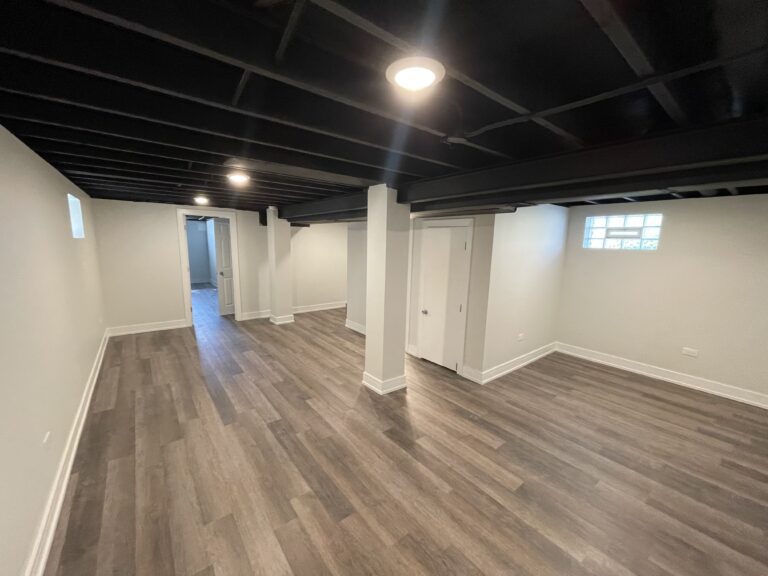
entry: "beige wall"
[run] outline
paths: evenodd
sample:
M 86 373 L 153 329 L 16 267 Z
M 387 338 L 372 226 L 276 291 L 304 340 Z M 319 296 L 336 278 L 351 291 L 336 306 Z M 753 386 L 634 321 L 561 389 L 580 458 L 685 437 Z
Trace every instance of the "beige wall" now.
M 474 222 L 467 310 L 467 322 L 465 336 L 464 365 L 465 371 L 477 373 L 482 370 L 487 318 L 490 274 L 495 220 L 495 215 L 480 215 L 474 217 Z
M 99 236 L 98 250 L 108 327 L 117 327 L 185 319 L 181 275 L 180 252 L 176 206 L 167 204 L 131 202 L 98 199 L 93 201 L 96 225 Z
M 0 460 L 2 467 L 0 499 L 0 573 L 20 574 L 30 553 L 60 466 L 68 438 L 104 333 L 104 322 L 90 198 L 0 126 L 0 212 L 4 216 L 0 234 L 0 262 L 5 273 L 0 284 L 2 319 L 0 326 Z M 85 226 L 85 239 L 72 239 L 67 198 L 67 192 L 81 199 Z M 49 440 L 43 445 L 43 437 L 49 432 Z
M 566 261 L 558 327 L 558 339 L 565 343 L 704 378 L 768 395 L 768 223 L 768 196 L 743 196 L 575 208 L 571 209 Z M 585 216 L 618 213 L 658 213 L 664 215 L 660 248 L 657 252 L 594 251 L 581 248 Z M 680 354 L 683 346 L 699 349 L 699 358 L 693 358 Z
M 177 205 L 106 200 L 94 200 L 94 212 L 100 236 L 98 251 L 101 268 L 108 327 L 119 327 L 184 320 L 184 312 L 177 213 Z M 292 256 L 294 271 L 294 306 L 315 306 L 346 301 L 346 224 L 321 224 L 292 230 Z M 259 223 L 258 214 L 254 212 L 236 211 L 240 273 L 240 286 L 243 314 L 256 316 L 268 314 L 270 303 L 269 269 L 267 247 L 267 228 Z
M 483 369 L 488 370 L 555 341 L 556 316 L 560 294 L 566 232 L 568 224 L 568 209 L 553 205 L 519 208 L 516 213 L 496 215 L 493 233 L 493 249 L 491 261 Z
M 366 282 L 367 266 L 366 262 L 367 246 L 367 226 L 365 222 L 348 223 L 347 245 L 347 323 L 359 330 L 364 329 L 366 320 Z
M 291 229 L 291 258 L 293 270 L 294 298 L 293 302 L 296 312 L 309 307 L 337 304 L 343 305 L 347 298 L 347 223 L 335 223 L 333 224 L 316 224 L 309 227 L 297 227 Z

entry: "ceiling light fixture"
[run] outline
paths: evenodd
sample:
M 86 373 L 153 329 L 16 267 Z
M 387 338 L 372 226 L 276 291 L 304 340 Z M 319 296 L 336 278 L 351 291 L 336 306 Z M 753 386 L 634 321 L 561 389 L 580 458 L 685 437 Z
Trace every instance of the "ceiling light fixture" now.
M 199 205 L 208 205 L 209 203 L 209 199 L 205 196 L 200 195 L 193 198 L 194 202 Z
M 238 171 L 234 171 L 227 174 L 228 181 L 236 186 L 243 186 L 247 184 L 250 180 L 250 176 L 244 172 Z
M 439 61 L 426 57 L 406 57 L 398 60 L 392 63 L 386 70 L 386 78 L 393 84 L 409 92 L 421 92 L 433 86 L 442 80 L 445 75 L 445 68 Z

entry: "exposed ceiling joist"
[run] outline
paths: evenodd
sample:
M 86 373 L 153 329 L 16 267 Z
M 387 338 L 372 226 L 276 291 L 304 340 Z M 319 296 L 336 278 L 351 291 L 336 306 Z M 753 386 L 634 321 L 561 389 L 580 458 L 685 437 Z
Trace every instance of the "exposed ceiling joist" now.
M 655 74 L 655 69 L 627 24 L 611 3 L 611 0 L 580 0 L 582 4 L 602 29 L 636 74 L 640 77 L 644 77 Z M 669 116 L 679 125 L 684 125 L 688 123 L 687 115 L 678 101 L 666 85 L 659 83 L 647 87 L 653 96 Z
M 336 212 L 329 214 L 321 214 L 301 217 L 287 220 L 292 224 L 297 223 L 305 223 L 344 222 L 365 220 L 367 217 L 367 209 L 363 209 L 361 210 L 352 210 L 340 212 Z
M 147 176 L 169 178 L 169 182 L 182 183 L 192 186 L 198 186 L 223 184 L 223 180 L 218 176 L 214 178 L 208 177 L 180 177 L 175 174 L 170 174 L 166 171 L 146 170 L 136 170 L 100 164 L 64 161 L 52 161 L 55 165 L 64 171 L 80 170 L 84 171 L 95 170 L 102 174 L 117 174 L 130 176 L 134 175 L 138 177 Z M 306 199 L 327 197 L 327 193 L 297 189 L 287 186 L 278 186 L 257 182 L 252 182 L 251 186 L 245 190 L 256 190 L 269 191 L 277 193 L 284 193 L 286 198 L 302 198 Z M 229 193 L 236 193 L 241 191 L 229 188 Z
M 275 54 L 275 60 L 280 63 L 284 58 L 289 45 L 292 39 L 302 13 L 304 10 L 306 4 L 306 0 L 295 0 L 294 4 L 287 23 L 281 37 L 280 42 Z
M 418 52 L 415 46 L 389 32 L 338 3 L 334 0 L 309 0 L 313 3 L 352 25 L 364 31 L 406 54 L 413 54 Z M 518 114 L 529 114 L 530 110 L 493 90 L 470 76 L 448 65 L 446 69 L 447 75 L 452 78 L 500 105 Z M 579 145 L 583 144 L 581 139 L 550 121 L 543 118 L 537 118 L 533 121 L 549 131 L 574 144 Z
M 50 3 L 85 15 L 242 69 L 298 89 L 441 138 L 447 135 L 438 129 L 413 121 L 398 113 L 367 102 L 359 95 L 339 92 L 340 87 L 327 77 L 327 72 L 333 69 L 333 63 L 318 62 L 318 66 L 310 68 L 284 61 L 279 67 L 274 63 L 269 45 L 274 35 L 265 30 L 262 36 L 254 30 L 252 20 L 246 27 L 239 16 L 218 10 L 204 2 L 195 3 L 194 8 L 182 0 L 164 0 L 163 10 L 155 10 L 151 4 L 113 0 L 45 0 Z M 321 54 L 315 53 L 315 61 L 321 60 Z M 210 22 L 217 22 L 215 27 L 210 26 Z
M 42 81 L 27 77 L 12 76 L 0 89 L 4 93 L 94 113 L 141 121 L 156 125 L 249 144 L 270 154 L 281 155 L 296 165 L 336 165 L 340 171 L 353 174 L 356 169 L 370 170 L 376 177 L 381 171 L 390 173 L 390 178 L 404 177 L 420 177 L 445 173 L 445 169 L 418 161 L 403 159 L 395 166 L 384 151 L 368 151 L 311 135 L 295 138 L 284 129 L 269 133 L 263 128 L 243 123 L 239 118 L 220 111 L 202 112 L 195 104 L 163 102 L 140 92 L 127 92 L 118 101 L 113 88 L 94 84 L 85 89 L 80 85 L 75 85 L 65 76 L 59 77 L 54 70 Z M 144 127 L 145 132 L 157 131 L 155 127 Z M 0 57 L 0 63 L 7 64 Z
M 662 182 L 656 185 L 656 189 L 670 186 L 663 181 L 676 174 L 688 177 L 697 171 L 717 181 L 717 171 L 734 176 L 734 166 L 748 173 L 752 168 L 751 164 L 768 158 L 768 116 L 756 119 L 685 131 L 678 131 L 649 138 L 616 145 L 573 152 L 556 156 L 463 173 L 406 184 L 399 192 L 400 202 L 413 203 L 515 190 L 524 202 L 526 193 L 534 193 L 536 189 L 634 178 L 638 183 L 650 174 Z
M 336 214 L 355 211 L 367 210 L 367 192 L 334 197 L 321 200 L 307 202 L 299 204 L 293 204 L 280 208 L 279 213 L 280 218 L 291 220 L 301 220 L 302 218 L 315 216 Z
M 53 164 L 70 165 L 76 165 L 101 168 L 107 167 L 118 168 L 135 167 L 160 169 L 166 172 L 204 176 L 214 179 L 219 179 L 222 175 L 221 171 L 192 169 L 191 167 L 181 168 L 170 166 L 165 162 L 153 161 L 152 157 L 148 158 L 139 157 L 128 160 L 124 157 L 117 157 L 104 151 L 86 153 L 60 149 L 54 146 L 37 148 L 37 153 L 51 160 Z M 307 183 L 269 178 L 255 173 L 252 178 L 255 184 L 274 188 L 283 187 L 305 191 L 310 195 L 323 197 L 336 193 L 350 192 L 350 190 L 313 185 Z M 191 164 L 197 166 L 196 162 Z
M 176 147 L 170 143 L 142 143 L 140 150 L 121 140 L 122 136 L 114 134 L 109 135 L 90 133 L 86 139 L 78 133 L 79 129 L 66 125 L 7 115 L 0 113 L 0 117 L 7 118 L 6 122 L 10 124 L 18 123 L 20 135 L 24 138 L 65 144 L 89 149 L 104 150 L 120 154 L 184 162 L 188 165 L 197 164 L 218 167 L 222 166 L 221 157 L 227 158 L 227 154 L 209 150 L 197 150 L 182 146 L 183 153 L 166 150 L 163 146 Z M 322 185 L 314 188 L 342 191 L 369 185 L 373 182 L 331 173 L 261 161 L 249 158 L 238 158 L 240 169 L 278 178 L 285 179 L 305 185 L 309 183 Z
M 231 101 L 231 106 L 235 111 L 239 111 L 242 109 L 236 108 L 248 81 L 251 75 L 250 71 L 244 70 L 239 80 Z M 49 59 L 46 63 L 54 65 L 62 65 L 61 61 L 54 61 Z M 148 85 L 144 85 L 147 89 L 153 89 L 157 90 L 157 87 L 153 86 L 149 88 Z M 175 96 L 180 97 L 184 97 L 180 93 L 176 93 Z M 81 68 L 77 71 L 86 71 L 86 69 Z M 89 73 L 94 73 L 94 70 L 90 70 Z M 224 109 L 228 109 L 229 107 L 224 107 Z M 166 93 L 169 91 L 164 91 L 162 92 Z M 206 104 L 211 105 L 207 101 Z M 216 107 L 222 107 L 217 105 Z
M 73 110 L 66 116 L 67 122 L 59 122 L 60 114 L 50 114 L 44 109 L 32 109 L 29 105 L 16 107 L 12 107 L 5 103 L 2 108 L 10 112 L 0 112 L 0 117 L 7 118 L 24 123 L 38 124 L 43 126 L 88 134 L 89 141 L 103 141 L 98 137 L 104 137 L 108 142 L 141 143 L 142 147 L 162 153 L 169 148 L 197 153 L 213 154 L 224 158 L 223 162 L 236 156 L 251 169 L 298 177 L 304 177 L 326 182 L 351 186 L 368 186 L 380 180 L 380 174 L 353 175 L 348 173 L 330 172 L 327 163 L 323 165 L 325 169 L 321 169 L 319 162 L 317 167 L 298 166 L 287 163 L 287 158 L 277 162 L 277 157 L 271 157 L 268 161 L 263 158 L 251 158 L 252 150 L 228 141 L 203 138 L 193 133 L 182 134 L 172 130 L 154 131 L 151 138 L 134 123 L 118 118 L 97 118 L 79 115 Z M 0 93 L 0 101 L 4 100 Z

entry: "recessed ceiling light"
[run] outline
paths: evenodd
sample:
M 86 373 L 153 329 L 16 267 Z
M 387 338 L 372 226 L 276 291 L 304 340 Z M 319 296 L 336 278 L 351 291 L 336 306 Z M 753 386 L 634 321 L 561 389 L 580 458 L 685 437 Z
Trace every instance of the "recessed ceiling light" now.
M 427 89 L 441 81 L 445 75 L 445 68 L 441 63 L 433 59 L 425 57 L 407 57 L 394 62 L 386 69 L 386 76 L 389 81 L 399 87 L 410 92 L 419 92 Z
M 237 186 L 243 186 L 247 184 L 250 180 L 250 176 L 244 172 L 238 171 L 234 171 L 227 174 L 229 182 Z
M 199 196 L 194 197 L 194 202 L 199 205 L 207 205 L 209 204 L 209 200 L 207 197 L 199 195 Z

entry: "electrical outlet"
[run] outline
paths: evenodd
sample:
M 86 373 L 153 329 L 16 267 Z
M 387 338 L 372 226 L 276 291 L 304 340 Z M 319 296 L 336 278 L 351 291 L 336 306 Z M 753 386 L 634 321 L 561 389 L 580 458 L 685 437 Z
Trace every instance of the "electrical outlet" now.
M 682 354 L 690 357 L 697 358 L 699 353 L 700 352 L 696 349 L 686 347 L 682 347 Z
M 520 342 L 524 340 L 525 338 L 525 334 L 523 333 L 519 333 L 517 337 L 517 341 Z
M 50 431 L 47 431 L 42 441 L 43 446 L 44 445 L 47 444 L 48 441 L 50 437 L 51 433 Z

